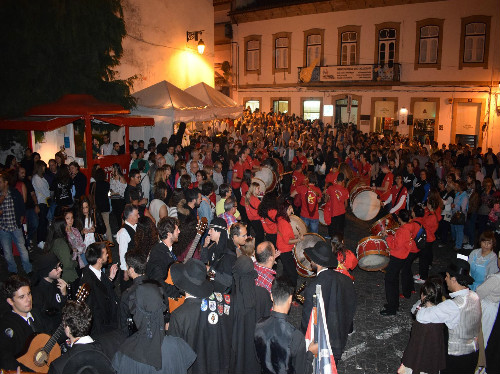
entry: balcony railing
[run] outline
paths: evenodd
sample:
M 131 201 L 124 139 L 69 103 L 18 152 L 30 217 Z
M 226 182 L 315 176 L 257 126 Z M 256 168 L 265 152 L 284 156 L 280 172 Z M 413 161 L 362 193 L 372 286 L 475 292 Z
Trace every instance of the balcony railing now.
M 322 82 L 329 82 L 327 83 L 337 82 L 400 82 L 401 64 L 367 64 L 363 65 L 346 65 L 316 66 L 312 71 L 306 67 L 298 67 L 298 77 L 299 83 Z

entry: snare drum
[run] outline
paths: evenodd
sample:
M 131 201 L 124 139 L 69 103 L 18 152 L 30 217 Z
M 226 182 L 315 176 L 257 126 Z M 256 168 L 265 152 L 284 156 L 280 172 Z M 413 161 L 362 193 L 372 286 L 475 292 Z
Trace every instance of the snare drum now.
M 370 230 L 371 234 L 375 236 L 380 236 L 383 231 L 385 231 L 389 234 L 394 234 L 396 229 L 399 228 L 399 225 L 395 218 L 394 218 L 392 214 L 389 214 L 376 221 L 372 226 Z
M 369 236 L 360 240 L 357 247 L 356 252 L 358 259 L 358 266 L 365 271 L 378 271 L 387 267 L 389 262 L 390 251 L 386 242 L 382 237 L 376 236 Z
M 354 191 L 350 191 L 351 196 L 350 200 L 351 206 L 352 211 L 355 216 L 360 219 L 366 221 L 370 220 L 376 217 L 380 209 L 380 201 L 377 194 L 368 186 L 361 184 L 355 186 Z
M 297 216 L 296 215 L 292 215 L 288 218 L 290 218 L 290 223 L 295 236 L 305 235 L 307 232 L 307 227 L 303 220 Z
M 314 276 L 315 274 L 313 271 L 311 264 L 305 253 L 305 248 L 313 247 L 316 243 L 322 241 L 326 241 L 323 237 L 315 233 L 309 233 L 304 235 L 304 240 L 296 244 L 293 250 L 293 254 L 295 259 L 296 265 L 296 270 L 300 276 L 309 278 Z

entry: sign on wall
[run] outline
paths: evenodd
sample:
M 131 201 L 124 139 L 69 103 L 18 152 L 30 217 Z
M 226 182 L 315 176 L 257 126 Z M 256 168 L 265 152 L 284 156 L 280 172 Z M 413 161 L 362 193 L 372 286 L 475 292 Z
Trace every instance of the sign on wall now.
M 324 110 L 323 116 L 328 117 L 334 116 L 333 115 L 333 105 L 324 105 L 323 108 L 323 112 Z
M 320 81 L 356 81 L 373 80 L 373 67 L 370 65 L 349 65 L 347 66 L 338 66 L 320 67 Z
M 471 135 L 477 135 L 479 131 L 477 131 L 480 118 L 480 104 L 459 103 L 457 107 L 456 132 L 456 134 Z

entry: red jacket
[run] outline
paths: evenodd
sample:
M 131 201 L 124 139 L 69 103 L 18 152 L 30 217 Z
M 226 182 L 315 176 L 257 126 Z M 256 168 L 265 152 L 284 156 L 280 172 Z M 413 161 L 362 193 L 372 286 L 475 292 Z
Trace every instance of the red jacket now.
M 420 228 L 418 224 L 414 222 L 409 222 L 397 229 L 394 235 L 388 235 L 386 239 L 388 246 L 390 250 L 390 255 L 400 259 L 406 259 L 410 252 L 415 253 L 419 251 L 414 240 L 415 236 Z
M 426 231 L 427 238 L 426 242 L 430 243 L 436 240 L 435 234 L 438 228 L 439 222 L 442 218 L 441 213 L 441 207 L 437 207 L 439 208 L 432 212 L 426 209 L 425 214 L 423 218 L 423 224 Z

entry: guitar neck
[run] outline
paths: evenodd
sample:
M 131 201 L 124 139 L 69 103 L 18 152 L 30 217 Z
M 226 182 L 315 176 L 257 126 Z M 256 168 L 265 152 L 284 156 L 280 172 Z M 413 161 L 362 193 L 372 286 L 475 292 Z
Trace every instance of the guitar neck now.
M 196 248 L 201 237 L 201 234 L 199 234 L 198 231 L 192 243 L 186 256 L 183 261 L 183 263 L 186 263 L 188 259 L 190 259 L 193 255 Z
M 48 341 L 43 348 L 43 351 L 47 352 L 47 353 L 51 351 L 54 346 L 58 341 L 64 333 L 64 327 L 62 323 L 61 323 L 55 332 Z

